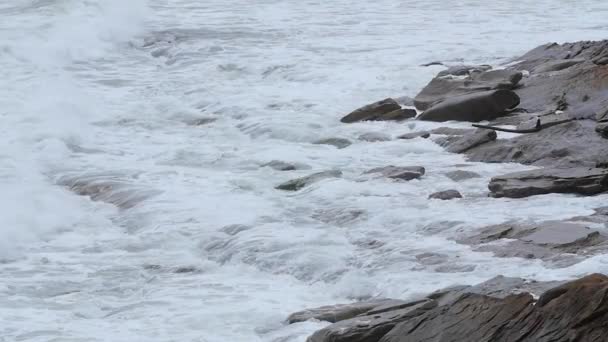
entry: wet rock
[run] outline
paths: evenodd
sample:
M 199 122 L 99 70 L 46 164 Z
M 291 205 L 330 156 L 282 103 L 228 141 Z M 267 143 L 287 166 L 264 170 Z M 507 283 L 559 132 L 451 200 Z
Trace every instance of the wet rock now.
M 400 121 L 415 118 L 417 114 L 416 110 L 407 108 L 403 108 L 405 109 L 399 109 L 388 113 L 381 116 L 380 118 L 376 119 L 376 121 Z
M 453 264 L 448 264 L 439 266 L 435 268 L 435 272 L 442 273 L 466 273 L 474 271 L 476 267 L 476 265 L 466 264 L 457 264 L 451 263 Z
M 604 151 L 607 141 L 595 132 L 595 122 L 588 120 L 581 120 L 561 124 L 543 129 L 539 132 L 530 134 L 523 134 L 515 138 L 498 140 L 472 148 L 466 151 L 469 160 L 485 162 L 516 162 L 541 166 L 564 167 L 593 166 L 599 161 L 603 160 L 606 155 Z
M 431 199 L 449 200 L 453 199 L 462 198 L 462 195 L 456 190 L 444 190 L 446 191 L 442 191 L 431 194 L 428 198 Z
M 410 97 L 406 96 L 400 96 L 402 97 L 395 98 L 395 101 L 402 106 L 414 107 L 414 99 Z
M 456 170 L 454 171 L 446 172 L 445 175 L 450 179 L 457 182 L 475 178 L 479 178 L 482 176 L 472 171 L 460 170 Z
M 608 169 L 588 168 L 578 167 L 580 168 L 548 168 L 512 173 L 497 177 L 492 178 L 488 187 L 491 192 L 491 197 L 500 197 L 521 198 L 536 195 L 555 193 L 571 193 L 585 195 L 594 195 L 608 190 Z
M 366 215 L 366 211 L 360 209 L 346 208 L 329 208 L 325 209 L 320 209 L 316 211 L 311 217 L 315 219 L 328 224 L 334 224 L 339 226 L 343 226 L 352 223 Z
M 390 166 L 375 168 L 365 172 L 365 174 L 370 174 L 377 173 L 383 176 L 388 178 L 407 181 L 415 179 L 422 177 L 425 173 L 425 168 L 420 166 L 396 167 L 398 166 Z
M 476 122 L 486 120 L 491 120 L 501 116 L 508 110 L 514 108 L 518 105 L 520 100 L 517 94 L 511 90 L 501 89 L 474 93 L 451 97 L 431 107 L 422 113 L 418 118 L 419 120 L 443 122 L 446 121 L 469 121 Z
M 595 130 L 597 132 L 604 138 L 607 138 L 608 140 L 608 122 L 604 122 L 596 125 Z
M 312 174 L 308 176 L 291 180 L 281 184 L 275 188 L 279 190 L 292 191 L 297 191 L 305 187 L 322 180 L 330 178 L 338 178 L 342 176 L 342 172 L 338 170 L 332 170 L 328 171 L 325 171 Z
M 384 119 L 385 115 L 401 109 L 401 107 L 393 98 L 388 98 L 383 100 L 373 103 L 357 109 L 341 119 L 341 122 L 346 123 L 350 123 L 362 121 L 383 120 L 393 120 L 391 119 Z M 395 114 L 392 114 L 388 117 L 395 117 Z
M 438 73 L 437 77 L 442 77 L 450 75 L 457 76 L 466 76 L 472 73 L 477 73 L 487 71 L 493 68 L 489 65 L 454 65 L 456 66 L 451 66 L 447 69 L 442 71 Z
M 457 78 L 439 76 L 435 78 L 415 97 L 414 101 L 415 105 L 418 110 L 426 110 L 448 99 L 481 92 L 502 89 L 514 89 L 522 78 L 522 73 L 517 70 L 507 70 L 475 71 L 467 70 L 468 76 Z
M 533 70 L 534 73 L 554 72 L 569 68 L 570 67 L 582 63 L 587 60 L 579 58 L 577 59 L 560 59 L 552 60 L 540 65 Z
M 404 134 L 397 137 L 399 139 L 403 139 L 408 140 L 418 138 L 423 138 L 425 139 L 430 137 L 430 133 L 427 131 L 418 131 L 420 132 L 416 132 L 408 133 Z
M 390 141 L 391 137 L 388 135 L 383 133 L 377 132 L 368 132 L 370 133 L 366 133 L 359 135 L 358 140 L 370 142 L 379 142 Z
M 295 170 L 297 169 L 296 165 L 277 160 L 272 161 L 262 165 L 262 167 L 269 167 L 276 170 L 281 171 L 290 171 Z
M 374 342 L 379 340 L 399 323 L 406 321 L 423 314 L 436 306 L 436 301 L 429 300 L 401 309 L 388 311 L 369 315 L 361 316 L 338 322 L 316 332 L 307 339 L 307 342 Z
M 490 341 L 495 342 L 543 342 L 568 341 L 597 342 L 604 341 L 608 328 L 605 322 L 608 314 L 608 303 L 603 299 L 608 293 L 608 277 L 598 274 L 594 274 L 549 290 L 542 295 L 536 303 L 531 295 L 527 293 L 498 298 L 476 294 L 463 295 L 450 305 L 434 308 L 416 317 L 399 324 L 382 338 L 379 342 L 411 342 L 415 341 L 438 342 Z
M 317 308 L 309 309 L 291 314 L 287 320 L 290 324 L 307 321 L 313 319 L 334 323 L 355 317 L 390 303 L 395 304 L 397 300 L 385 299 L 379 299 L 354 303 L 348 304 L 340 304 L 324 306 Z M 400 301 L 404 304 L 407 302 Z
M 328 139 L 323 139 L 313 142 L 313 144 L 326 145 L 330 145 L 340 149 L 346 148 L 352 144 L 348 139 L 340 138 L 326 138 Z
M 448 152 L 455 153 L 463 153 L 473 148 L 495 140 L 496 140 L 497 136 L 496 131 L 492 130 L 483 129 L 479 129 L 473 132 L 475 133 L 465 135 L 456 139 L 450 141 L 444 146 Z

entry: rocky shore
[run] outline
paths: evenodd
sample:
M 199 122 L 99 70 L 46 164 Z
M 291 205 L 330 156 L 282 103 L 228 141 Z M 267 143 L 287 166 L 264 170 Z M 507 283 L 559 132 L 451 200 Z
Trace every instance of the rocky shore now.
M 488 196 L 520 199 L 543 194 L 560 193 L 590 196 L 608 192 L 608 41 L 542 45 L 498 69 L 487 65 L 451 66 L 441 72 L 411 101 L 388 98 L 362 107 L 343 117 L 341 121 L 346 124 L 363 121 L 389 120 L 393 121 L 422 120 L 438 122 L 459 121 L 472 122 L 471 129 L 442 128 L 430 131 L 413 132 L 399 137 L 405 141 L 413 139 L 431 139 L 451 153 L 464 154 L 470 161 L 494 163 L 511 162 L 537 166 L 535 170 L 497 175 L 488 183 Z M 290 325 L 311 319 L 332 323 L 308 337 L 308 342 L 461 342 L 496 341 L 513 342 L 606 341 L 608 334 L 608 276 L 592 274 L 571 282 L 538 282 L 526 279 L 498 277 L 475 286 L 459 286 L 443 290 L 415 300 L 377 299 L 364 302 L 327 306 L 295 313 L 288 318 Z M 473 250 L 493 253 L 496 257 L 512 257 L 541 260 L 556 268 L 571 266 L 588 258 L 608 251 L 608 209 L 597 208 L 595 214 L 566 220 L 522 223 L 510 222 L 483 228 L 471 235 L 457 237 L 456 242 L 470 246 Z M 407 181 L 425 176 L 424 166 L 390 166 L 361 172 L 366 175 L 387 177 L 400 181 Z M 279 190 L 296 191 L 325 178 L 342 176 L 339 170 L 329 170 L 278 185 Z M 455 190 L 446 189 L 428 197 L 432 200 L 457 200 L 463 196 Z M 456 181 L 479 177 L 472 172 L 458 171 L 446 176 Z M 345 141 L 322 141 L 340 148 L 348 146 Z M 372 136 L 360 140 L 381 141 L 384 137 Z M 286 171 L 297 166 L 281 165 Z

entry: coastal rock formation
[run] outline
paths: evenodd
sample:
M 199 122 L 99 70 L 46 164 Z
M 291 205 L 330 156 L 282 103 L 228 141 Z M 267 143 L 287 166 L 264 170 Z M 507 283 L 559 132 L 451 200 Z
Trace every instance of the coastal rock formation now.
M 472 93 L 450 97 L 434 105 L 418 116 L 418 120 L 435 121 L 439 122 L 448 121 L 470 121 L 475 122 L 494 119 L 504 114 L 507 110 L 515 108 L 519 104 L 520 98 L 514 91 L 503 89 Z
M 472 133 L 464 135 L 455 139 L 448 139 L 444 146 L 448 152 L 455 153 L 462 153 L 467 151 L 473 148 L 495 140 L 496 140 L 497 134 L 494 130 L 478 129 Z
M 428 198 L 431 199 L 449 200 L 453 199 L 462 198 L 462 195 L 456 190 L 444 190 L 446 191 L 442 191 L 431 194 Z
M 295 179 L 285 182 L 275 187 L 279 190 L 292 191 L 297 191 L 305 187 L 324 179 L 333 178 L 338 178 L 342 176 L 342 172 L 338 170 L 330 170 L 312 174 L 308 176 Z
M 402 139 L 407 140 L 418 138 L 423 138 L 425 139 L 430 137 L 430 133 L 427 131 L 418 131 L 420 132 L 415 132 L 403 134 L 397 137 L 398 139 Z
M 352 123 L 362 121 L 384 121 L 393 120 L 395 121 L 408 119 L 416 116 L 416 111 L 412 109 L 402 109 L 398 102 L 391 98 L 389 98 L 373 103 L 357 109 L 342 118 L 340 122 L 347 123 Z
M 551 193 L 571 193 L 585 195 L 594 195 L 608 190 L 608 169 L 577 167 L 579 168 L 548 168 L 512 173 L 492 178 L 488 186 L 492 197 L 503 197 L 518 198 Z

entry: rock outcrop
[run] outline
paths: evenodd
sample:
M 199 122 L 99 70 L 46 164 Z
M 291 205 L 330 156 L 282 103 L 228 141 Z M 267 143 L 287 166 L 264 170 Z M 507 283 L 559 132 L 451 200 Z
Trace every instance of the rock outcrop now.
M 357 109 L 342 118 L 340 122 L 347 123 L 352 123 L 362 121 L 397 121 L 415 117 L 417 113 L 412 109 L 402 109 L 400 104 L 395 100 L 391 98 L 389 98 L 373 103 Z
M 439 122 L 450 121 L 467 121 L 476 122 L 498 118 L 509 110 L 518 106 L 520 100 L 518 95 L 514 91 L 503 89 L 472 93 L 450 97 L 434 105 L 418 116 L 418 120 L 435 121 Z

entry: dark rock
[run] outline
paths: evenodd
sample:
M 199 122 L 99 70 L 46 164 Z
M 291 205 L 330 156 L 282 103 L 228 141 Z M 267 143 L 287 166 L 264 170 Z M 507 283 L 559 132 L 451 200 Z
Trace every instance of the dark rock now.
M 415 118 L 417 114 L 416 110 L 414 109 L 405 108 L 403 109 L 399 109 L 388 113 L 381 116 L 380 118 L 376 119 L 376 121 L 400 121 L 408 119 Z
M 404 134 L 397 137 L 399 139 L 403 139 L 408 140 L 418 138 L 423 138 L 425 139 L 430 137 L 430 133 L 426 131 L 418 131 L 420 132 L 416 132 L 408 133 Z
M 428 300 L 416 304 L 402 309 L 388 311 L 370 315 L 360 316 L 350 319 L 338 322 L 316 332 L 307 339 L 307 342 L 376 342 L 397 325 L 398 323 L 406 321 L 423 314 L 429 310 L 433 309 L 436 305 L 436 301 Z
M 326 138 L 328 139 L 323 139 L 313 142 L 313 144 L 326 145 L 330 145 L 334 146 L 339 149 L 342 149 L 347 147 L 351 145 L 352 144 L 348 139 L 340 138 Z
M 425 168 L 420 166 L 400 167 L 394 166 L 390 166 L 375 168 L 365 172 L 365 174 L 370 174 L 377 173 L 381 174 L 385 177 L 393 179 L 408 181 L 422 177 L 425 173 Z
M 453 199 L 462 198 L 462 195 L 456 190 L 445 190 L 447 191 L 442 191 L 431 194 L 428 198 L 431 199 L 449 200 Z
M 599 133 L 603 138 L 607 138 L 608 140 L 608 122 L 604 122 L 602 123 L 598 123 L 596 126 L 595 131 Z
M 470 134 L 466 135 L 450 141 L 444 146 L 448 152 L 455 153 L 463 153 L 473 148 L 495 140 L 496 140 L 497 136 L 496 131 L 492 130 L 483 129 L 479 129 Z
M 539 132 L 531 134 L 523 134 L 515 138 L 498 140 L 469 149 L 466 153 L 470 161 L 493 162 L 515 162 L 543 166 L 573 167 L 577 166 L 593 166 L 598 162 L 604 160 L 605 156 L 606 140 L 595 132 L 595 123 L 590 120 L 581 120 L 561 124 L 543 129 Z M 563 156 L 565 151 L 568 157 Z
M 447 99 L 480 92 L 501 89 L 514 89 L 522 78 L 522 72 L 515 70 L 493 70 L 484 72 L 482 71 L 469 72 L 469 76 L 462 78 L 457 78 L 443 77 L 439 76 L 435 78 L 415 97 L 414 101 L 415 107 L 419 110 L 426 110 L 435 105 Z
M 359 135 L 358 140 L 370 142 L 377 142 L 390 141 L 391 137 L 388 135 L 383 133 L 375 132 L 368 132 L 370 133 L 366 133 Z
M 395 304 L 397 300 L 383 299 L 376 299 L 378 300 L 373 300 L 348 304 L 340 304 L 324 306 L 317 308 L 309 309 L 291 314 L 287 320 L 290 324 L 307 321 L 313 319 L 334 323 L 355 317 L 390 303 Z M 404 304 L 407 302 L 400 301 Z
M 410 97 L 406 96 L 400 96 L 402 97 L 395 98 L 395 101 L 402 106 L 413 107 L 414 107 L 414 99 Z
M 418 117 L 419 120 L 434 121 L 442 122 L 455 120 L 458 121 L 471 121 L 475 122 L 494 119 L 502 115 L 509 109 L 515 108 L 519 103 L 519 98 L 516 93 L 510 90 L 502 89 L 481 92 L 451 97 L 429 108 Z
M 282 161 L 274 160 L 270 162 L 262 165 L 262 167 L 269 167 L 279 171 L 290 171 L 295 170 L 298 168 L 293 164 L 287 163 Z
M 442 62 L 438 61 L 432 61 L 434 62 L 430 62 L 422 64 L 419 66 L 426 67 L 437 65 L 445 65 Z
M 401 109 L 401 106 L 394 100 L 390 98 L 370 104 L 360 108 L 352 112 L 341 119 L 341 122 L 346 123 L 351 123 L 360 121 L 383 120 L 397 120 L 395 119 L 385 119 L 384 116 L 388 114 Z M 394 113 L 389 116 L 393 118 L 396 116 Z
M 324 179 L 333 178 L 338 178 L 342 176 L 342 172 L 338 170 L 331 170 L 329 171 L 319 172 L 308 176 L 291 180 L 277 186 L 276 189 L 280 190 L 291 191 L 297 191 L 309 185 Z
M 456 171 L 452 171 L 445 173 L 446 177 L 450 178 L 452 180 L 457 182 L 469 179 L 475 178 L 479 178 L 482 176 L 472 171 L 458 170 L 454 170 Z
M 581 168 L 549 168 L 518 172 L 492 178 L 489 185 L 492 197 L 502 197 L 519 198 L 542 194 L 557 193 L 571 193 L 585 195 L 594 195 L 608 190 L 608 170 L 596 168 Z
M 570 67 L 582 63 L 586 61 L 585 59 L 582 59 L 564 59 L 552 60 L 540 65 L 533 70 L 534 73 L 554 72 L 569 68 Z
M 439 306 L 411 319 L 399 324 L 382 338 L 379 342 L 472 342 L 481 341 L 504 342 L 559 342 L 564 341 L 599 342 L 604 341 L 608 328 L 606 321 L 608 317 L 608 302 L 603 299 L 608 296 L 608 277 L 598 274 L 594 274 L 583 278 L 551 289 L 542 294 L 536 303 L 531 295 L 527 293 L 498 298 L 476 294 L 465 294 L 449 305 Z

